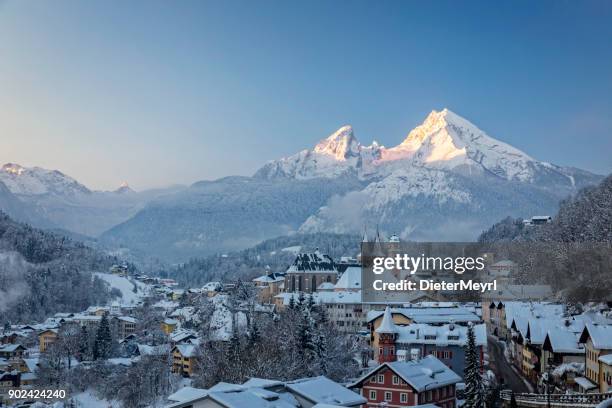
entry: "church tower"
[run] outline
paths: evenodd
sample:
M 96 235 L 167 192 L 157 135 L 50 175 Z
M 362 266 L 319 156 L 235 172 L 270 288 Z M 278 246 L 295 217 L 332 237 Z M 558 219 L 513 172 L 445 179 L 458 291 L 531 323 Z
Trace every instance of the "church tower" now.
M 387 362 L 391 362 L 396 361 L 396 345 L 395 345 L 398 335 L 398 329 L 393 321 L 390 309 L 388 305 L 385 310 L 381 324 L 375 331 L 378 336 L 378 343 L 379 347 L 378 354 L 378 362 L 381 364 Z

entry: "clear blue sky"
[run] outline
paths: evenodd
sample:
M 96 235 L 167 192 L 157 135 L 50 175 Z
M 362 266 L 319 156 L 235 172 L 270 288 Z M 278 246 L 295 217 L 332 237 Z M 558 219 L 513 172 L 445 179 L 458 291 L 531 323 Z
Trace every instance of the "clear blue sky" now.
M 489 134 L 518 147 L 538 159 L 606 173 L 612 169 L 612 1 L 477 2 L 355 1 L 302 2 L 288 1 L 0 1 L 0 160 L 60 169 L 94 188 L 114 188 L 124 179 L 137 189 L 252 172 L 266 161 L 309 147 L 343 124 L 353 124 L 358 138 L 368 145 L 373 138 L 388 146 L 398 144 L 432 109 L 449 108 L 471 120 Z

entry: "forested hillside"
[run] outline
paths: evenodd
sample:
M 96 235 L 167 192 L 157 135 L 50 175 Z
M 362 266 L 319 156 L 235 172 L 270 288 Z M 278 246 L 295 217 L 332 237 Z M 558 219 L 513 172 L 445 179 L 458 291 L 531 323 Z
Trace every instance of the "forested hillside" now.
M 521 266 L 520 280 L 526 283 L 548 283 L 571 300 L 583 301 L 601 299 L 612 300 L 612 176 L 608 176 L 598 186 L 585 188 L 575 195 L 561 202 L 559 211 L 550 224 L 534 226 L 525 226 L 520 219 L 506 218 L 481 234 L 479 242 L 495 244 L 507 243 L 506 249 L 518 256 Z
M 198 286 L 210 281 L 239 279 L 250 279 L 262 274 L 267 270 L 274 272 L 282 272 L 294 261 L 296 252 L 301 251 L 319 249 L 336 259 L 342 256 L 355 256 L 359 253 L 361 240 L 358 236 L 341 234 L 318 233 L 320 234 L 297 234 L 267 240 L 251 248 L 243 250 L 220 255 L 214 255 L 203 258 L 195 258 L 180 266 L 169 270 L 165 273 L 185 286 Z
M 597 186 L 583 188 L 579 193 L 561 202 L 559 212 L 553 219 L 552 223 L 534 227 L 527 227 L 523 225 L 522 220 L 509 217 L 494 225 L 489 229 L 481 234 L 479 238 L 479 242 L 520 241 L 527 240 L 569 242 L 612 242 L 612 175 L 610 175 Z
M 62 236 L 40 230 L 14 221 L 5 214 L 0 211 L 0 325 L 9 321 L 14 323 L 37 321 L 59 311 L 79 311 L 92 304 L 106 301 L 110 296 L 110 291 L 105 283 L 99 279 L 93 277 L 92 272 L 107 270 L 116 260 L 81 244 Z

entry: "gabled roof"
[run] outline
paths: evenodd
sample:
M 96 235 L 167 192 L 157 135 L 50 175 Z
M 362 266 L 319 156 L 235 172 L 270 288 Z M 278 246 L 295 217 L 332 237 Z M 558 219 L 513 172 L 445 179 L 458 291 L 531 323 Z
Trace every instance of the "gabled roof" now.
M 594 347 L 600 350 L 612 350 L 612 325 L 607 325 L 603 326 L 590 323 L 586 323 L 585 327 L 582 333 L 579 341 L 585 344 L 589 337 L 593 343 Z
M 26 348 L 20 344 L 8 344 L 0 346 L 0 352 L 14 352 L 18 350 L 19 349 L 26 350 Z
M 189 358 L 195 356 L 196 352 L 196 347 L 193 345 L 181 344 L 177 344 L 172 350 L 172 351 L 177 350 L 184 357 Z
M 585 349 L 579 344 L 577 335 L 570 331 L 559 328 L 550 328 L 548 331 L 543 344 L 543 348 L 548 351 L 551 351 L 555 353 L 570 354 L 585 354 Z
M 316 250 L 315 252 L 299 254 L 287 270 L 287 272 L 317 272 L 336 273 L 337 269 L 335 263 L 331 257 Z
M 338 281 L 335 285 L 335 290 L 357 290 L 361 289 L 362 282 L 362 278 L 361 274 L 362 272 L 361 267 L 350 266 L 343 273 Z
M 324 403 L 348 406 L 363 404 L 367 402 L 362 396 L 323 376 L 318 377 L 302 379 L 286 383 L 286 388 L 291 391 L 301 396 L 314 403 Z
M 415 390 L 419 392 L 457 383 L 463 381 L 460 377 L 443 363 L 431 354 L 419 360 L 399 361 L 383 364 L 362 377 L 356 382 L 349 387 L 359 387 L 364 381 L 384 368 L 388 368 L 400 377 Z

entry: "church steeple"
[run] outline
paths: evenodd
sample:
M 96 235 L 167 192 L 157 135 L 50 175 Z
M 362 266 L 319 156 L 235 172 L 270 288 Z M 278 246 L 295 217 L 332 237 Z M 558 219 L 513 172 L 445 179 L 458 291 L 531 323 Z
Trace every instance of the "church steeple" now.
M 397 361 L 395 343 L 397 339 L 399 331 L 393 320 L 391 310 L 389 306 L 387 306 L 383 315 L 383 318 L 379 327 L 375 331 L 378 336 L 378 342 L 379 346 L 378 355 L 378 363 Z

